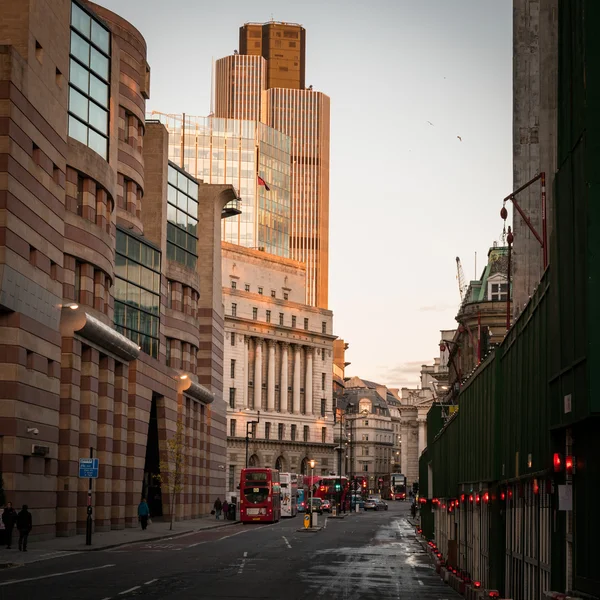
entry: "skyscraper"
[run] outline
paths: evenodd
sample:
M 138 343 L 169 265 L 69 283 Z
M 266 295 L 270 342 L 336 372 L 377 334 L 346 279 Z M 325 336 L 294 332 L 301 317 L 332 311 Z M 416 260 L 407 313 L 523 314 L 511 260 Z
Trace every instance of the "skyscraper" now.
M 218 60 L 216 66 L 215 117 L 234 118 L 259 105 L 261 122 L 290 136 L 291 140 L 291 219 L 289 245 L 291 258 L 305 263 L 307 282 L 306 303 L 327 309 L 328 301 L 329 184 L 330 97 L 305 85 L 305 30 L 300 25 L 280 22 L 271 22 L 264 24 L 249 23 L 240 28 L 240 53 Z M 251 69 L 249 57 L 262 58 L 266 63 L 266 72 L 257 66 Z M 253 73 L 256 83 L 249 83 Z

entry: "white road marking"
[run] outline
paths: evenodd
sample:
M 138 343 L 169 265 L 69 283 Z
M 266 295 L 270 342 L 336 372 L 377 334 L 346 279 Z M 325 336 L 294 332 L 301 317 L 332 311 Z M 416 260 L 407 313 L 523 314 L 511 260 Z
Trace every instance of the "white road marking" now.
M 149 585 L 157 581 L 158 581 L 158 579 L 154 579 L 144 583 L 144 585 Z
M 101 566 L 69 571 L 65 572 L 57 573 L 41 576 L 16 580 L 12 580 L 0 583 L 0 586 L 6 586 L 21 583 L 39 580 L 56 577 L 85 572 L 108 568 L 117 566 L 114 564 L 108 564 Z
M 142 587 L 138 585 L 138 586 L 133 587 L 127 590 L 120 592 L 119 595 L 124 595 L 131 592 L 141 588 Z
M 202 541 L 194 544 L 189 545 L 188 548 L 192 548 L 206 543 L 206 541 Z
M 328 518 L 325 518 L 325 520 L 324 524 L 323 529 L 326 529 L 328 520 Z
M 238 574 L 242 574 L 244 569 L 247 555 L 247 552 L 244 552 L 244 557 L 241 561 L 240 568 L 239 566 Z
M 424 585 L 423 581 L 419 580 L 418 581 L 419 585 L 423 586 Z
M 287 546 L 287 547 L 291 549 L 292 548 L 288 540 L 285 536 L 282 536 Z

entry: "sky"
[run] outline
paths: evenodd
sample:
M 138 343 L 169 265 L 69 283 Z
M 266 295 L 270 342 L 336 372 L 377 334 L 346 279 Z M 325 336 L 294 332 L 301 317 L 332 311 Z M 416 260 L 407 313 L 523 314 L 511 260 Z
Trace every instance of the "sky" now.
M 146 109 L 170 113 L 209 114 L 212 60 L 229 55 L 238 47 L 238 28 L 246 22 L 286 21 L 302 24 L 307 31 L 306 84 L 331 96 L 330 258 L 329 308 L 334 312 L 334 333 L 348 342 L 346 376 L 358 376 L 394 387 L 417 386 L 421 364 L 431 364 L 439 352 L 440 330 L 453 328 L 460 299 L 456 274 L 456 257 L 460 256 L 467 281 L 475 277 L 475 253 L 479 277 L 492 242 L 500 243 L 503 224 L 499 214 L 503 198 L 512 191 L 512 0 L 233 0 L 212 3 L 190 0 L 96 0 L 128 20 L 145 36 L 151 68 L 151 96 Z

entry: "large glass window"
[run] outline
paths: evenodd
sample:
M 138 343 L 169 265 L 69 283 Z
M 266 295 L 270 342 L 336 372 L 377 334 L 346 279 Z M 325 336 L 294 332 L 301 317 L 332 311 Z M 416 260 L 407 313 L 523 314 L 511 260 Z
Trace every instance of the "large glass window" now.
M 198 216 L 198 183 L 173 167 L 169 164 L 168 171 L 167 257 L 195 271 L 197 263 L 197 246 L 198 238 L 197 234 Z
M 114 319 L 116 329 L 140 346 L 142 351 L 158 359 L 159 343 L 160 309 L 160 252 L 145 242 L 117 228 L 117 243 L 115 261 L 115 288 Z
M 108 158 L 109 111 L 110 60 L 110 32 L 77 4 L 73 2 L 71 6 L 71 31 L 69 93 L 69 135 L 92 149 L 105 159 Z

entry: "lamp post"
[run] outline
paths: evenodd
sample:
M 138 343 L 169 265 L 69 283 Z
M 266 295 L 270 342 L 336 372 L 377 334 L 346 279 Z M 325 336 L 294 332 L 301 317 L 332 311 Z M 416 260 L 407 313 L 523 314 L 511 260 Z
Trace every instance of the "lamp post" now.
M 257 420 L 248 421 L 246 424 L 246 428 L 245 449 L 246 453 L 245 460 L 245 467 L 248 468 L 249 452 L 249 427 L 255 424 L 259 424 L 260 420 L 260 409 L 257 412 Z M 253 437 L 254 440 L 254 434 Z
M 312 529 L 313 523 L 313 505 L 312 501 L 313 497 L 314 474 L 315 460 L 311 459 L 309 465 L 310 463 L 311 473 L 311 478 L 310 497 L 309 501 L 310 505 L 310 526 Z
M 343 449 L 342 440 L 342 413 L 341 408 L 339 413 L 340 427 L 339 447 L 338 466 L 339 487 L 338 498 L 338 505 L 342 511 L 340 512 L 345 512 L 345 510 L 342 506 L 341 500 L 342 496 L 342 477 L 341 473 L 342 471 L 342 453 Z

